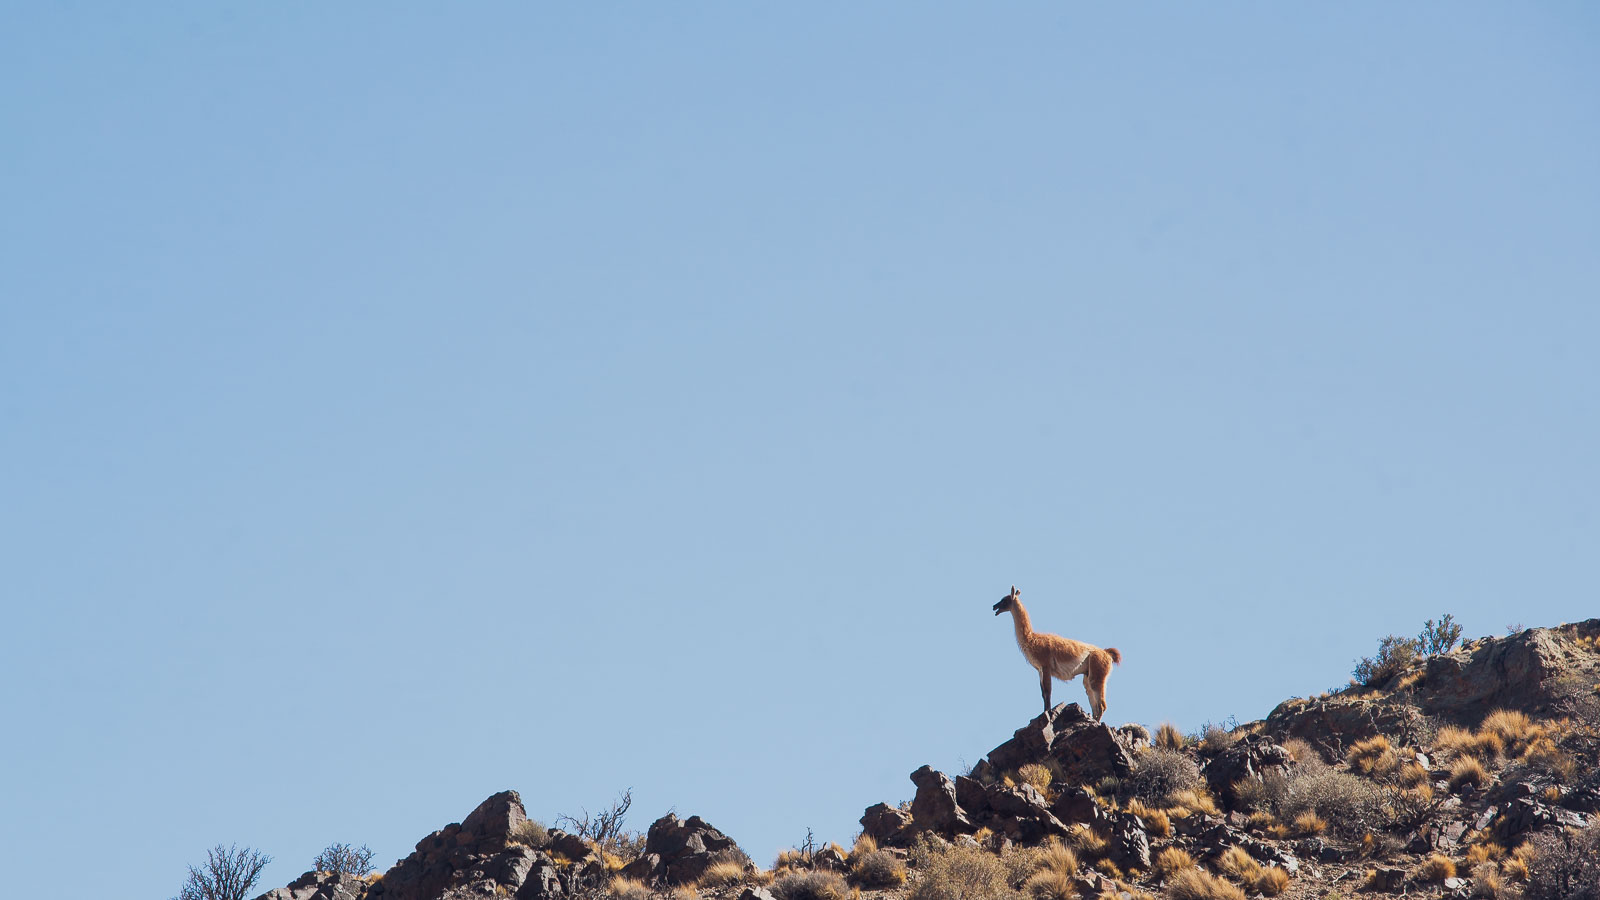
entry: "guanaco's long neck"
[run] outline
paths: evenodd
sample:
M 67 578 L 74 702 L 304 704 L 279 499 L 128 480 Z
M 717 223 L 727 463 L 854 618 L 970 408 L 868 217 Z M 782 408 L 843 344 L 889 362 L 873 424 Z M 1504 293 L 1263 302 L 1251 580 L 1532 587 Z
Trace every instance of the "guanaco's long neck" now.
M 1014 600 L 1012 611 L 1016 638 L 1018 645 L 1026 651 L 1029 639 L 1033 633 L 1028 612 L 1019 600 Z

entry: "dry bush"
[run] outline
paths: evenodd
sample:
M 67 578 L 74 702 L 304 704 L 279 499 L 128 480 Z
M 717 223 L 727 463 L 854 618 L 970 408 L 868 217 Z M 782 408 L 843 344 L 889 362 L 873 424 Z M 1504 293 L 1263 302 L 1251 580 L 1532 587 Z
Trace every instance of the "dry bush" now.
M 606 895 L 616 900 L 649 900 L 650 892 L 643 882 L 639 880 L 618 876 L 611 879 L 606 888 Z
M 1364 658 L 1358 662 L 1352 673 L 1356 683 L 1369 688 L 1381 687 L 1410 666 L 1416 659 L 1421 643 L 1415 639 L 1389 635 L 1380 640 L 1380 647 L 1376 656 Z
M 853 859 L 878 850 L 879 846 L 876 840 L 870 835 L 863 833 L 857 837 L 853 844 L 849 857 Z
M 1600 821 L 1579 830 L 1570 830 L 1560 833 L 1544 832 L 1534 835 L 1529 841 L 1533 846 L 1527 857 L 1528 879 L 1524 889 L 1525 900 L 1600 900 Z
M 779 900 L 847 900 L 851 892 L 843 877 L 831 871 L 815 870 L 802 872 L 792 872 L 778 877 L 771 886 L 772 893 Z
M 1434 853 L 1425 859 L 1418 870 L 1418 877 L 1424 881 L 1437 883 L 1456 876 L 1456 868 L 1454 862 L 1448 857 L 1442 854 Z
M 1560 749 L 1558 745 L 1549 737 L 1542 736 L 1529 743 L 1520 756 L 1520 762 L 1525 766 L 1537 772 L 1548 774 L 1563 782 L 1571 781 L 1576 774 L 1578 766 L 1577 761 Z
M 923 842 L 913 851 L 919 876 L 907 900 L 1020 900 L 1021 894 L 1010 886 L 1006 867 L 992 854 L 970 847 L 939 847 L 929 842 Z
M 1301 738 L 1291 738 L 1280 744 L 1287 750 L 1292 761 L 1301 765 L 1313 762 L 1321 762 L 1321 756 L 1308 742 Z
M 1475 787 L 1481 787 L 1490 781 L 1490 775 L 1483 763 L 1473 756 L 1463 756 L 1452 765 L 1449 780 L 1449 785 L 1452 791 L 1460 790 L 1464 786 L 1469 784 Z
M 1200 752 L 1208 756 L 1213 756 L 1219 754 L 1228 749 L 1236 742 L 1236 737 L 1233 733 L 1219 725 L 1206 724 L 1199 746 Z
M 1391 815 L 1381 790 L 1371 781 L 1342 772 L 1322 769 L 1302 771 L 1288 781 L 1286 794 L 1277 805 L 1278 818 L 1293 821 L 1308 812 L 1315 814 L 1331 825 L 1334 830 L 1346 836 L 1352 836 L 1384 828 L 1391 822 Z
M 1256 891 L 1267 897 L 1275 897 L 1281 894 L 1288 887 L 1290 879 L 1287 871 L 1277 866 L 1268 866 L 1262 870 L 1260 874 L 1255 880 L 1253 886 Z
M 700 879 L 700 884 L 709 887 L 713 887 L 736 883 L 741 881 L 745 878 L 746 872 L 745 867 L 739 863 L 731 860 L 722 860 L 711 864 L 705 871 Z
M 1242 889 L 1230 882 L 1212 875 L 1199 868 L 1190 868 L 1178 872 L 1166 885 L 1167 895 L 1174 900 L 1246 900 L 1246 895 Z
M 1176 847 L 1168 847 L 1157 853 L 1152 862 L 1152 873 L 1157 879 L 1165 881 L 1177 873 L 1184 870 L 1193 868 L 1197 865 L 1194 857 L 1186 851 Z
M 1172 722 L 1163 722 L 1158 728 L 1154 746 L 1158 749 L 1177 751 L 1181 751 L 1187 742 L 1184 736 Z
M 855 856 L 851 864 L 851 877 L 857 884 L 867 888 L 883 888 L 900 886 L 906 882 L 907 874 L 905 864 L 893 854 L 883 850 L 875 850 Z

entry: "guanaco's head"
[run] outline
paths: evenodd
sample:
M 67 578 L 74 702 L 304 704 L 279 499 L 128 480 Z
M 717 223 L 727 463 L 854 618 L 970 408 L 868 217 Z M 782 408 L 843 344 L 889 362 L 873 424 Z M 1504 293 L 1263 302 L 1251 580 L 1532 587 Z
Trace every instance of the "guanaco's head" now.
M 1021 594 L 1013 584 L 1009 594 L 1001 598 L 993 607 L 996 617 L 1002 613 L 1014 610 Z

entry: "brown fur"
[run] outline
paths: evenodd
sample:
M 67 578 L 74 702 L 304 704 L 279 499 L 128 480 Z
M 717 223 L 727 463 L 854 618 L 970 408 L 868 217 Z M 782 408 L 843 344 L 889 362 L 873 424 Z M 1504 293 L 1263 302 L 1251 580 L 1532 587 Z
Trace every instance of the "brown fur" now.
M 1012 614 L 1017 642 L 1026 659 L 1040 673 L 1040 688 L 1046 712 L 1050 709 L 1052 678 L 1068 681 L 1080 674 L 1084 674 L 1084 685 L 1094 718 L 1100 721 L 1108 705 L 1105 700 L 1105 686 L 1113 664 L 1121 664 L 1122 656 L 1117 648 L 1100 648 L 1090 644 L 1053 634 L 1034 631 L 1027 611 L 1020 601 L 1020 593 L 1013 585 L 1012 592 L 994 605 L 995 615 L 1008 611 Z

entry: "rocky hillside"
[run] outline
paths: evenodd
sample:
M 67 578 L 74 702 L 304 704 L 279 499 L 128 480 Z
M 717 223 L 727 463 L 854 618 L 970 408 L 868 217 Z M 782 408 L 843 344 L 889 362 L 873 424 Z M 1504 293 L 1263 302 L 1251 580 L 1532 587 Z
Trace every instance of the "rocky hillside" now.
M 699 818 L 661 817 L 643 835 L 594 841 L 530 822 L 516 792 L 494 794 L 463 819 L 421 839 L 413 853 L 380 875 L 310 873 L 258 900 L 446 900 L 499 897 L 541 900 L 614 896 L 620 900 L 1065 900 L 1072 898 L 1324 898 L 1353 896 L 1600 897 L 1600 618 L 1576 624 L 1475 641 L 1449 652 L 1405 661 L 1379 682 L 1281 704 L 1264 720 L 1196 736 L 1093 722 L 1076 704 L 1062 704 L 1016 730 L 966 773 L 942 773 L 925 766 L 910 773 L 911 799 L 867 807 L 854 845 L 797 848 L 762 869 L 727 836 Z

